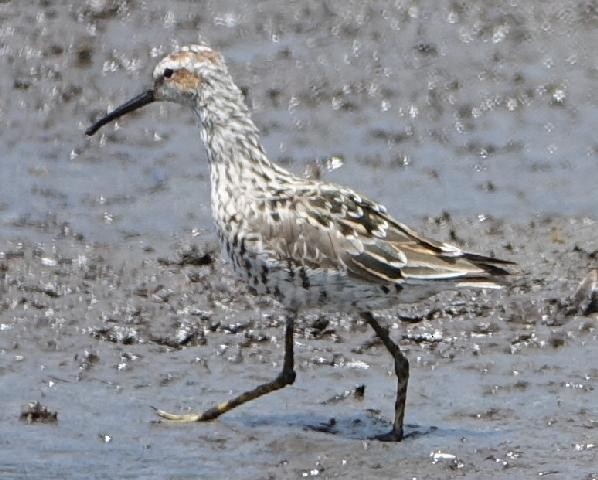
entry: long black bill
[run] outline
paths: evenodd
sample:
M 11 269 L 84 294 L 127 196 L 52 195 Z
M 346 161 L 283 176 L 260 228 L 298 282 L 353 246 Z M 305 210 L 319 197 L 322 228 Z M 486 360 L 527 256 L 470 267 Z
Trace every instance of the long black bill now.
M 154 101 L 154 95 L 153 90 L 148 90 L 144 92 L 125 103 L 103 117 L 87 129 L 84 133 L 88 136 L 94 135 L 102 126 L 130 112 L 140 108 Z

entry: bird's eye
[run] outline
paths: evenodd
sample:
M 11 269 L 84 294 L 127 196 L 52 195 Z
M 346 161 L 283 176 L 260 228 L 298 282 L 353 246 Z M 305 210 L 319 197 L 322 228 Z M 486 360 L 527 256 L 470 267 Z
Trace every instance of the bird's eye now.
M 169 78 L 173 75 L 174 71 L 173 69 L 167 68 L 166 68 L 163 73 L 163 75 L 165 78 Z

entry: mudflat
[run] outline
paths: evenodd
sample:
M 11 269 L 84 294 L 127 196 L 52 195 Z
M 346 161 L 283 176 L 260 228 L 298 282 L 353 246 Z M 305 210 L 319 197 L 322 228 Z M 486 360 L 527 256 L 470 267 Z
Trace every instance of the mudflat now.
M 69 5 L 0 3 L 0 89 L 0 403 L 0 478 L 453 478 L 596 478 L 598 344 L 592 288 L 577 293 L 579 282 L 598 266 L 594 67 L 597 15 L 586 3 L 509 6 L 474 2 L 463 5 L 418 4 L 322 2 L 201 3 L 88 1 Z M 271 300 L 255 297 L 221 262 L 210 220 L 208 165 L 192 115 L 177 106 L 151 106 L 88 141 L 82 131 L 102 113 L 146 87 L 155 60 L 175 47 L 204 39 L 222 52 L 236 81 L 243 88 L 270 157 L 297 172 L 315 172 L 384 203 L 394 216 L 426 235 L 519 263 L 510 285 L 500 292 L 450 291 L 428 301 L 379 313 L 408 354 L 412 366 L 406 418 L 408 438 L 395 445 L 366 440 L 388 428 L 396 389 L 391 359 L 366 326 L 350 315 L 311 311 L 299 319 L 295 346 L 298 380 L 290 387 L 244 406 L 211 423 L 177 426 L 157 422 L 152 406 L 172 411 L 201 410 L 277 375 L 282 359 L 284 311 Z

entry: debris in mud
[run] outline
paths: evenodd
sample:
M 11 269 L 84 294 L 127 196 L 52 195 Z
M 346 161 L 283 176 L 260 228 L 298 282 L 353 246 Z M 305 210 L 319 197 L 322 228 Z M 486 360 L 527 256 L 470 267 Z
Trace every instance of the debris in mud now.
M 47 407 L 40 404 L 37 400 L 36 402 L 31 402 L 23 407 L 20 416 L 20 420 L 24 421 L 28 424 L 37 423 L 53 423 L 57 422 L 57 412 L 49 411 Z
M 327 400 L 321 402 L 322 406 L 323 405 L 335 404 L 345 400 L 350 397 L 356 400 L 360 401 L 364 399 L 365 393 L 366 384 L 362 384 L 357 386 L 352 390 L 345 390 L 342 394 L 337 394 Z
M 331 357 L 326 357 L 319 355 L 312 358 L 311 361 L 314 365 L 327 366 L 333 366 L 333 358 Z
M 436 329 L 432 332 L 425 331 L 421 332 L 414 332 L 410 331 L 402 335 L 402 339 L 411 341 L 415 343 L 430 343 L 441 342 L 443 339 L 443 335 L 441 329 Z
M 561 347 L 565 345 L 566 339 L 567 338 L 565 333 L 561 331 L 555 331 L 550 334 L 549 340 L 548 340 L 550 345 L 555 348 Z
M 414 48 L 417 53 L 421 55 L 432 55 L 434 56 L 438 54 L 438 51 L 436 46 L 430 43 L 422 42 L 418 42 L 415 46 Z
M 152 337 L 151 341 L 157 344 L 173 348 L 181 348 L 185 346 L 207 345 L 207 341 L 203 331 L 197 323 L 186 322 L 182 322 L 176 330 L 174 337 Z
M 329 338 L 336 343 L 340 343 L 344 341 L 337 332 L 336 328 L 330 326 L 330 318 L 324 315 L 318 315 L 311 323 L 308 329 L 312 337 L 316 339 L 320 339 Z
M 492 407 L 485 411 L 480 413 L 471 414 L 470 417 L 475 419 L 482 420 L 487 420 L 491 421 L 502 420 L 509 417 L 516 418 L 516 416 L 511 409 L 503 409 Z
M 376 346 L 382 345 L 382 340 L 377 336 L 375 336 L 365 341 L 360 345 L 351 349 L 351 353 L 359 354 L 363 354 L 364 353 L 368 350 Z
M 204 275 L 198 271 L 191 271 L 193 272 L 189 272 L 186 276 L 190 283 L 197 283 L 201 281 L 201 280 L 205 278 L 205 275 Z
M 523 332 L 518 334 L 510 341 L 511 345 L 505 349 L 505 353 L 515 354 L 527 348 L 543 348 L 547 342 L 545 340 L 537 336 L 535 331 L 531 332 Z
M 402 322 L 407 323 L 418 323 L 422 322 L 425 318 L 426 317 L 418 315 L 412 316 L 402 315 L 398 315 L 398 319 Z
M 255 331 L 251 330 L 245 332 L 243 341 L 239 343 L 239 347 L 246 348 L 254 344 L 265 343 L 271 341 L 272 337 L 260 331 Z
M 243 358 L 242 347 L 238 344 L 234 352 L 226 357 L 226 360 L 233 364 L 239 364 L 243 363 Z
M 319 316 L 311 323 L 310 327 L 315 331 L 311 333 L 313 336 L 317 336 L 320 332 L 324 331 L 329 324 L 331 322 L 324 316 Z
M 9 260 L 17 258 L 24 258 L 24 250 L 19 250 L 0 251 L 0 259 L 5 260 Z
M 19 287 L 22 291 L 34 293 L 42 293 L 52 298 L 56 298 L 60 296 L 58 292 L 57 287 L 55 284 L 50 283 L 44 286 L 38 285 L 31 285 L 25 284 Z
M 133 293 L 137 296 L 145 298 L 148 298 L 156 294 L 161 290 L 164 289 L 164 285 L 160 284 L 149 287 L 145 283 L 140 286 L 136 288 Z
M 353 360 L 346 362 L 345 367 L 350 368 L 366 370 L 370 368 L 369 364 L 363 361 L 359 360 Z
M 131 327 L 118 325 L 114 325 L 109 327 L 91 328 L 91 335 L 96 338 L 106 340 L 113 343 L 121 343 L 127 345 L 137 343 L 143 343 L 137 330 Z
M 519 380 L 513 384 L 513 388 L 520 390 L 524 390 L 528 388 L 529 384 L 529 382 L 521 380 Z
M 445 452 L 439 451 L 431 452 L 430 456 L 432 459 L 432 463 L 435 464 L 442 462 L 446 462 L 450 469 L 462 469 L 464 466 L 464 462 L 457 457 L 456 455 Z
M 100 358 L 98 354 L 87 350 L 85 350 L 83 354 L 82 358 L 79 364 L 79 369 L 83 371 L 88 370 L 95 364 L 99 362 Z M 76 355 L 74 360 L 78 360 L 78 355 Z
M 598 268 L 593 268 L 586 276 L 579 285 L 573 299 L 573 305 L 579 314 L 586 316 L 596 313 L 598 313 Z
M 511 302 L 505 320 L 508 323 L 524 325 L 533 325 L 540 321 L 541 321 L 541 316 L 538 308 L 536 304 L 532 302 Z
M 158 261 L 161 265 L 196 266 L 204 266 L 212 264 L 214 260 L 214 253 L 210 251 L 201 254 L 196 244 L 182 251 L 178 260 L 173 260 L 160 257 Z
M 488 322 L 480 322 L 473 326 L 472 333 L 480 335 L 487 335 L 499 332 L 500 328 L 496 322 L 490 321 Z
M 504 307 L 500 306 L 492 307 L 488 305 L 473 303 L 469 301 L 458 300 L 454 300 L 449 304 L 444 304 L 440 302 L 430 305 L 420 305 L 416 304 L 413 313 L 408 314 L 404 313 L 398 315 L 398 320 L 404 323 L 419 323 L 425 320 L 435 320 L 440 318 L 464 316 L 465 315 L 473 315 L 481 317 L 485 316 L 492 311 L 504 312 Z M 409 307 L 403 307 L 403 311 Z
M 353 393 L 353 397 L 357 400 L 363 400 L 365 396 L 365 384 L 361 384 L 354 389 Z
M 552 308 L 554 318 L 548 325 L 561 325 L 566 321 L 564 317 L 576 316 L 574 315 L 590 316 L 598 312 L 598 268 L 592 268 L 589 272 L 582 280 L 579 284 L 574 295 L 565 299 L 549 299 L 547 301 Z
M 560 471 L 556 470 L 549 470 L 545 471 L 541 471 L 537 473 L 537 476 L 542 477 L 551 475 L 555 475 L 560 473 Z M 498 461 L 498 460 L 499 459 L 495 460 Z
M 333 353 L 332 358 L 332 363 L 331 361 L 332 366 L 337 367 L 342 367 L 346 365 L 346 359 L 344 355 L 340 353 Z
M 221 323 L 220 327 L 225 333 L 234 334 L 236 334 L 246 330 L 251 326 L 251 322 L 235 322 L 230 324 L 222 325 Z

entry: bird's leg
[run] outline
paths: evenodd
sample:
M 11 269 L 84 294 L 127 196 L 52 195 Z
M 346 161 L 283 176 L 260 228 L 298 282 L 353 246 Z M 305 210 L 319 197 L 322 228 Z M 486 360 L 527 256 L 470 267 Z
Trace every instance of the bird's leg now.
M 385 434 L 375 437 L 382 441 L 401 441 L 403 437 L 403 425 L 409 373 L 409 364 L 408 359 L 404 356 L 399 347 L 390 337 L 387 330 L 380 325 L 375 319 L 371 312 L 363 312 L 361 315 L 365 322 L 369 324 L 394 358 L 396 375 L 398 384 L 395 406 L 395 419 L 393 427 L 391 431 Z
M 293 337 L 294 331 L 294 323 L 296 315 L 294 312 L 286 316 L 285 337 L 285 348 L 283 366 L 282 372 L 273 381 L 265 383 L 251 390 L 245 392 L 232 399 L 222 403 L 201 413 L 183 414 L 171 414 L 161 410 L 156 410 L 157 414 L 162 418 L 170 421 L 182 423 L 209 421 L 214 419 L 238 406 L 264 395 L 294 383 L 296 376 L 294 369 L 294 355 L 293 351 L 294 341 Z

